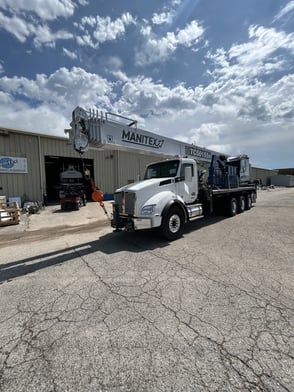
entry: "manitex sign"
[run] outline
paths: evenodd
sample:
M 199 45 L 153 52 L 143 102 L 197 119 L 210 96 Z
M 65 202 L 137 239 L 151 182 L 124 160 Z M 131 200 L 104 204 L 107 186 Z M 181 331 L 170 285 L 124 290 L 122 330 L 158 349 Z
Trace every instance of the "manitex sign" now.
M 121 142 L 124 144 L 132 145 L 133 148 L 140 148 L 152 150 L 171 156 L 171 155 L 188 156 L 191 158 L 198 159 L 201 161 L 211 161 L 212 153 L 210 150 L 193 145 L 187 145 L 186 143 L 178 141 L 173 139 L 161 137 L 156 135 L 149 132 L 143 132 L 139 130 L 130 130 L 122 129 L 121 138 Z M 113 144 L 113 137 L 108 134 L 108 142 Z
M 5 173 L 27 173 L 27 159 L 25 158 L 6 156 L 0 156 L 0 172 Z
M 127 131 L 123 129 L 122 134 L 122 141 L 125 142 L 132 144 L 148 147 L 155 149 L 160 149 L 162 148 L 164 143 L 164 139 L 161 139 L 151 136 L 137 132 L 128 130 L 129 131 Z

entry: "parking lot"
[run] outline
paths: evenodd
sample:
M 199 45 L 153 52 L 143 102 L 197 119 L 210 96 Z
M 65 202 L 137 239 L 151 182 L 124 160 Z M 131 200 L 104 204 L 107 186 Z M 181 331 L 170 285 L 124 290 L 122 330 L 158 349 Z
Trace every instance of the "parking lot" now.
M 23 217 L 20 225 L 0 228 L 0 390 L 5 392 L 122 391 L 185 391 L 206 392 L 255 391 L 294 392 L 294 188 L 277 188 L 258 191 L 258 199 L 255 207 L 232 218 L 211 217 L 188 224 L 182 238 L 173 242 L 166 242 L 152 232 L 114 233 L 104 213 L 92 202 L 80 210 L 62 214 L 57 207 L 48 207 L 39 214 Z

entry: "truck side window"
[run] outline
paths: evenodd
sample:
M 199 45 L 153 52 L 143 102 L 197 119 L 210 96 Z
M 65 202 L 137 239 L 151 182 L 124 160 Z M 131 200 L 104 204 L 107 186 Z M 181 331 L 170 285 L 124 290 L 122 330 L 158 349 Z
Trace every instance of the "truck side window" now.
M 185 175 L 185 167 L 191 167 L 192 178 L 193 176 L 194 178 L 194 166 L 191 164 L 186 163 L 182 165 L 181 170 L 181 174 L 180 172 L 181 177 L 184 177 Z

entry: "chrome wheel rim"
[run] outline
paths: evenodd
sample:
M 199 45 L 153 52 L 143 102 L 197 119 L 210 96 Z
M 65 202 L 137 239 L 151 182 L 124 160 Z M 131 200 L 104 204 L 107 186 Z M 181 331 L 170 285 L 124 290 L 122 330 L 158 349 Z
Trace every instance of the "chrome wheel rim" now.
M 176 214 L 174 214 L 170 217 L 169 222 L 169 228 L 170 232 L 175 233 L 179 231 L 181 225 L 181 221 L 179 216 Z

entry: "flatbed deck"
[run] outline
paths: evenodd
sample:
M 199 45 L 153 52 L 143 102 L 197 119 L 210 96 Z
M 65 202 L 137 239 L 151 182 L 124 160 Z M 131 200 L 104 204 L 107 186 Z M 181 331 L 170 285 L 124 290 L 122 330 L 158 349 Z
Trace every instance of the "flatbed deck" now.
M 215 195 L 219 195 L 236 193 L 240 193 L 250 191 L 256 191 L 256 189 L 255 185 L 251 185 L 253 186 L 247 186 L 234 188 L 230 188 L 220 189 L 222 188 L 216 189 L 212 189 L 212 194 Z

